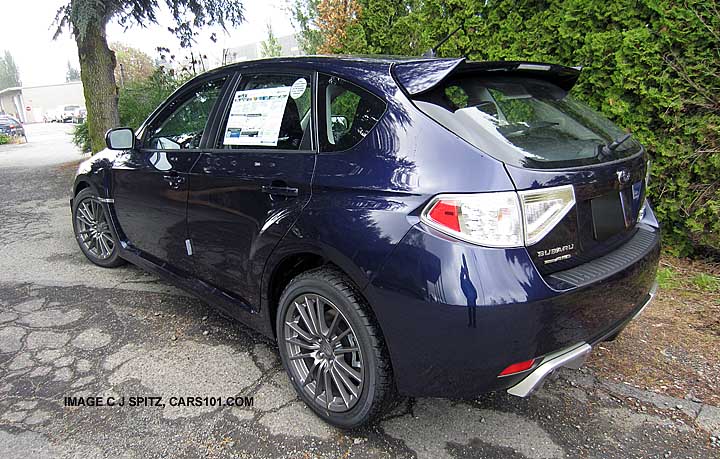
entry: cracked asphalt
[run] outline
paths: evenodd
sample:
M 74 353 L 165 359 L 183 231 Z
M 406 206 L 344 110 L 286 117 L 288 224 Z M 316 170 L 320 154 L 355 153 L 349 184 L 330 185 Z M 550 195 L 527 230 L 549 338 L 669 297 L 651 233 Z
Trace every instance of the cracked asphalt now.
M 720 416 L 719 408 L 658 395 L 643 389 L 598 379 L 589 370 L 561 371 L 532 398 L 519 400 L 504 393 L 487 394 L 469 402 L 440 399 L 405 399 L 378 425 L 351 433 L 332 428 L 313 416 L 297 399 L 281 367 L 275 345 L 244 326 L 223 317 L 207 305 L 155 277 L 130 266 L 112 270 L 96 267 L 84 259 L 73 238 L 68 204 L 70 180 L 81 157 L 69 143 L 69 125 L 30 125 L 28 145 L 0 146 L 0 457 L 289 457 L 546 458 L 567 457 L 614 458 L 720 457 Z M 166 401 L 173 396 L 253 396 L 253 407 L 116 407 L 64 407 L 65 396 L 157 396 Z

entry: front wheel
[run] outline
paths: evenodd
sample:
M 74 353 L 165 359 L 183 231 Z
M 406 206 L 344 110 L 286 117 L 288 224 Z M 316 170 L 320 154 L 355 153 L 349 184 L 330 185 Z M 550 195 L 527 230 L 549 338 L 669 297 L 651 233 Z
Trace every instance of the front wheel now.
M 85 188 L 76 195 L 73 201 L 73 228 L 77 242 L 85 256 L 93 263 L 102 267 L 112 268 L 124 264 L 124 260 L 119 255 L 119 243 L 110 223 L 105 207 L 99 200 L 96 194 L 89 188 Z
M 394 400 L 394 388 L 390 362 L 381 332 L 369 310 L 352 283 L 336 270 L 328 268 L 320 268 L 302 274 L 291 281 L 281 296 L 276 327 L 281 358 L 292 383 L 300 397 L 317 415 L 329 423 L 342 428 L 352 429 L 372 421 L 384 412 Z

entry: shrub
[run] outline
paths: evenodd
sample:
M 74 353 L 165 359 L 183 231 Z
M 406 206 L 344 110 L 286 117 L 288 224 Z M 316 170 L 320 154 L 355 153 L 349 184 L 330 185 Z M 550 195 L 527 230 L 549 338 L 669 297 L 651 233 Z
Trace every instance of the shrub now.
M 119 115 L 121 125 L 137 129 L 148 116 L 176 89 L 185 81 L 176 77 L 173 72 L 168 71 L 161 67 L 156 70 L 148 79 L 133 81 L 121 88 L 119 96 Z
M 572 94 L 601 111 L 644 143 L 653 158 L 652 180 L 648 189 L 663 228 L 667 248 L 677 256 L 708 251 L 720 255 L 720 70 L 720 11 L 715 0 L 689 0 L 685 2 L 666 0 L 562 0 L 558 1 L 508 0 L 478 2 L 470 0 L 426 0 L 419 3 L 414 0 L 355 0 L 361 5 L 360 17 L 337 52 L 351 52 L 420 54 L 457 27 L 463 26 L 437 53 L 442 56 L 467 56 L 473 60 L 524 60 L 547 61 L 585 68 Z
M 11 137 L 5 134 L 0 134 L 0 145 L 7 144 L 11 143 L 12 139 Z
M 91 150 L 90 136 L 86 120 L 81 123 L 74 126 L 72 133 L 72 142 L 84 153 L 90 152 Z

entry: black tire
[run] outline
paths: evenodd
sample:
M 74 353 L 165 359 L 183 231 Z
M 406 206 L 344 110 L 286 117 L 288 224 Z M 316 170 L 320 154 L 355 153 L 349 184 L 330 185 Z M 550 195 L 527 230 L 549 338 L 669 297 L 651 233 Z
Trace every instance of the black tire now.
M 300 274 L 288 284 L 280 298 L 276 324 L 276 330 L 281 358 L 292 384 L 300 397 L 319 417 L 331 424 L 344 429 L 353 429 L 372 422 L 389 409 L 395 400 L 395 392 L 391 364 L 381 331 L 367 305 L 351 281 L 336 269 L 323 267 Z M 288 339 L 296 340 L 298 336 L 287 322 L 289 309 L 291 316 L 295 310 L 300 313 L 296 300 L 306 295 L 318 297 L 333 303 L 322 308 L 333 306 L 337 310 L 351 332 L 343 340 L 348 339 L 354 348 L 359 350 L 359 364 L 363 378 L 362 386 L 358 397 L 352 397 L 352 407 L 339 390 L 340 359 L 345 365 L 356 364 L 355 354 L 345 353 L 330 356 L 325 364 L 331 379 L 323 379 L 325 392 L 319 395 L 312 389 L 313 383 L 304 381 L 295 362 L 317 362 L 318 354 L 324 357 L 320 347 L 315 353 L 315 357 L 304 359 L 290 358 L 294 344 L 288 344 Z M 327 342 L 331 341 L 334 322 L 327 328 Z M 336 405 L 335 409 L 329 409 L 328 394 L 332 395 L 332 403 Z M 341 341 L 334 345 L 336 350 L 344 349 Z M 320 364 L 317 370 L 317 378 L 323 370 Z M 349 386 L 343 385 L 347 396 Z M 327 317 L 336 317 L 327 312 Z M 308 378 L 313 370 L 309 369 Z M 292 322 L 295 326 L 301 322 Z M 329 381 L 331 388 L 327 390 Z M 321 395 L 326 403 L 322 403 Z
M 90 188 L 85 188 L 78 193 L 73 200 L 72 217 L 73 229 L 77 243 L 88 260 L 97 265 L 106 268 L 114 268 L 122 265 L 126 262 L 119 255 L 119 242 L 111 223 L 106 213 L 106 206 L 98 200 L 96 193 Z M 91 236 L 87 231 L 94 231 L 93 234 L 102 233 L 102 241 Z M 93 209 L 93 219 L 86 219 L 88 209 Z M 98 225 L 92 225 L 97 221 Z

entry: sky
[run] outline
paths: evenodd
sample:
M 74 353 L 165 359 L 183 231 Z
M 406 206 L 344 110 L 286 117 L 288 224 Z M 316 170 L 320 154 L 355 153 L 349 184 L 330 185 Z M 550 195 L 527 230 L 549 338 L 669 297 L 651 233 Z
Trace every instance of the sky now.
M 19 0 L 10 2 L 10 8 L 4 7 L 0 30 L 0 51 L 10 50 L 19 69 L 23 86 L 45 85 L 65 82 L 68 60 L 74 67 L 79 68 L 76 44 L 68 32 L 56 40 L 52 39 L 55 28 L 51 26 L 58 8 L 70 0 Z M 285 36 L 294 32 L 286 6 L 286 0 L 244 0 L 245 22 L 238 27 L 225 32 L 220 28 L 204 28 L 194 49 L 208 55 L 211 66 L 219 65 L 223 48 L 235 47 L 265 39 L 267 35 L 267 23 L 271 24 L 275 36 Z M 108 42 L 119 42 L 143 50 L 153 58 L 160 57 L 154 48 L 158 46 L 168 47 L 180 57 L 187 53 L 180 50 L 177 40 L 166 28 L 173 24 L 169 11 L 163 7 L 158 16 L 158 24 L 149 24 L 144 28 L 134 24 L 128 31 L 114 22 L 107 26 Z M 216 32 L 218 40 L 214 44 L 209 38 L 212 32 Z M 164 5 L 164 0 L 157 2 Z

